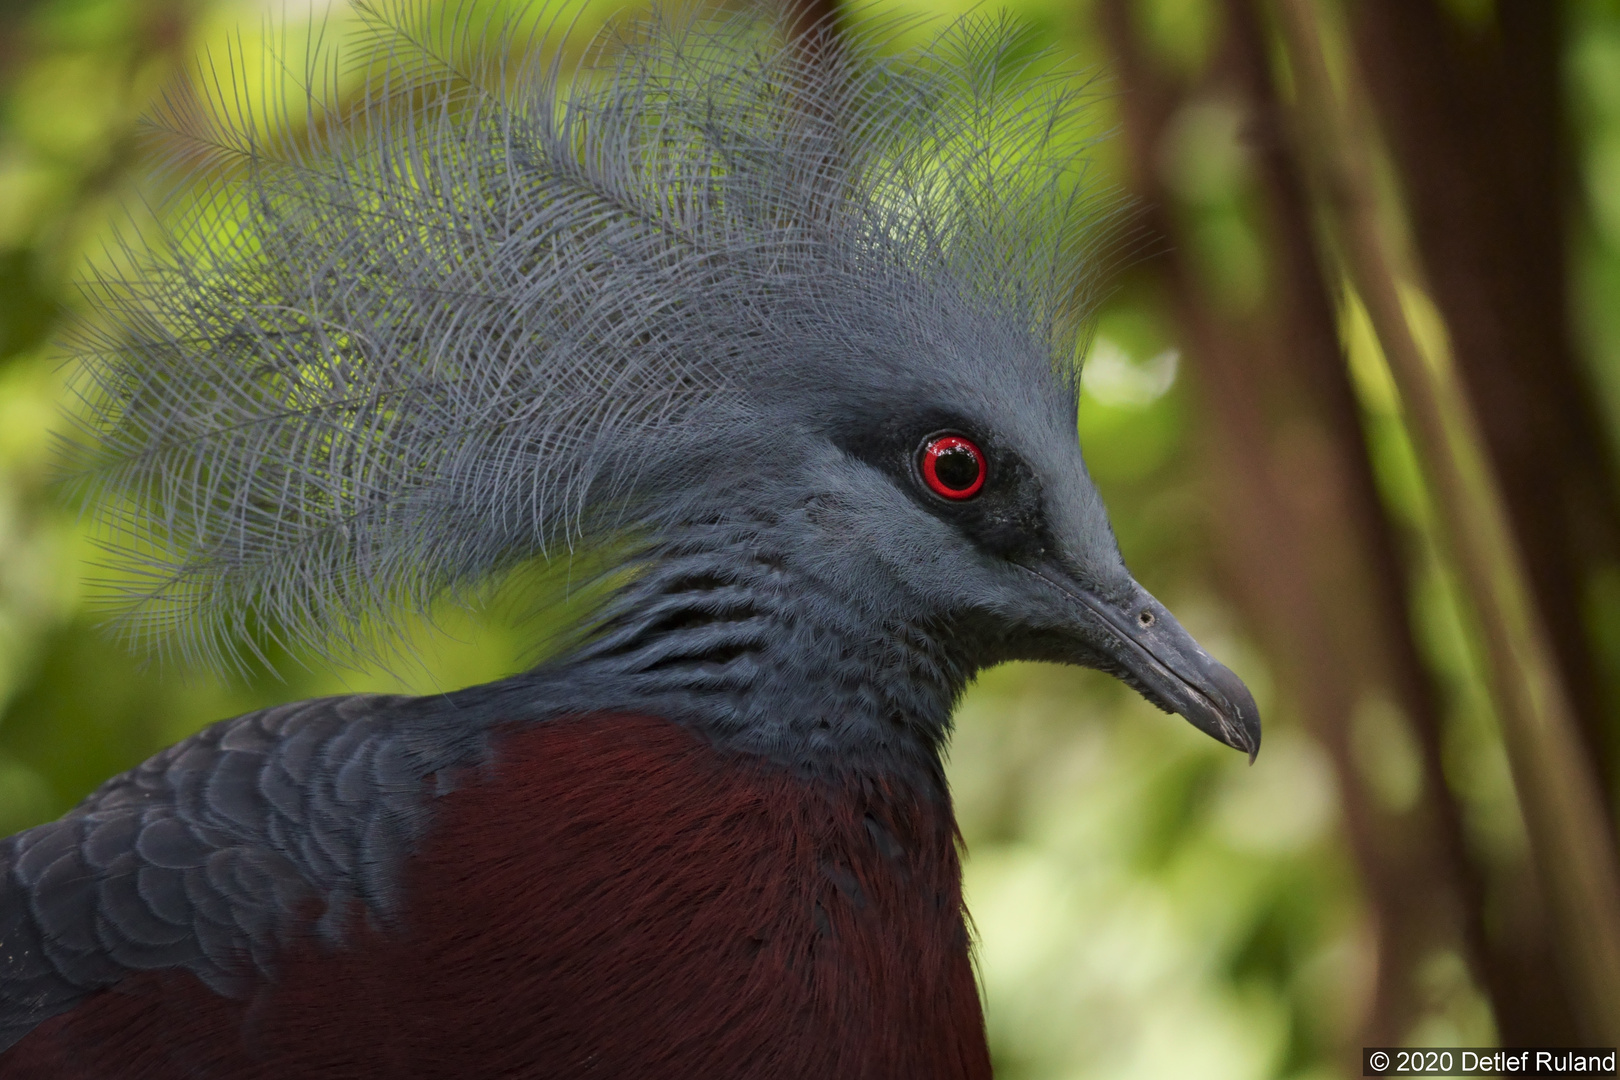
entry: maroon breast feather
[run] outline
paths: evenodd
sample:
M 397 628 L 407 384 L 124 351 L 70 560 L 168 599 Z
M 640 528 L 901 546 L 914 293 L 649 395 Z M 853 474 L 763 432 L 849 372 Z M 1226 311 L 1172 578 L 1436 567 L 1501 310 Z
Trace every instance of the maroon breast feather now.
M 992 1075 L 960 891 L 956 832 L 948 803 L 887 778 L 806 779 L 772 763 L 726 757 L 688 730 L 658 719 L 610 715 L 553 721 L 507 731 L 491 764 L 435 804 L 434 825 L 407 869 L 406 908 L 396 927 L 364 926 L 337 952 L 308 939 L 281 958 L 278 980 L 242 1002 L 218 997 L 187 973 L 144 973 L 45 1023 L 0 1059 L 0 1076 L 19 1078 L 286 1078 L 306 1074 L 379 1077 L 837 1078 L 975 1080 Z

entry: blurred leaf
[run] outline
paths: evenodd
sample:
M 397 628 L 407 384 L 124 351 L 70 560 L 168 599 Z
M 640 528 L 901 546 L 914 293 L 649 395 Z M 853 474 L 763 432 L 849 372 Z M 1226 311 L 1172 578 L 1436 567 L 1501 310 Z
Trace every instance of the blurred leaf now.
M 0 361 L 35 349 L 42 344 L 56 321 L 58 310 L 55 290 L 42 287 L 39 281 L 36 253 L 30 248 L 0 250 Z

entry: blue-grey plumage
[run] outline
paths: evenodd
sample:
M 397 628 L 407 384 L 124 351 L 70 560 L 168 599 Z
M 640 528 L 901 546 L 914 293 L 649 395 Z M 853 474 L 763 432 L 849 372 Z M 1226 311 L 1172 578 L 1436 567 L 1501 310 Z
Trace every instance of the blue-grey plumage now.
M 767 19 L 651 19 L 602 39 L 592 67 L 514 58 L 515 30 L 478 49 L 471 24 L 401 5 L 364 10 L 359 101 L 321 97 L 317 62 L 289 108 L 253 112 L 231 130 L 176 111 L 167 135 L 203 166 L 174 209 L 165 242 L 128 250 L 135 273 L 94 288 L 102 321 L 80 336 L 85 460 L 125 570 L 137 581 L 126 614 L 138 631 L 173 631 L 184 654 L 228 665 L 250 624 L 306 645 L 353 649 L 379 617 L 582 545 L 619 554 L 620 583 L 576 645 L 529 673 L 434 699 L 360 697 L 286 706 L 219 724 L 106 785 L 64 819 L 6 840 L 0 898 L 0 1048 L 128 972 L 180 966 L 229 994 L 244 955 L 267 974 L 287 928 L 314 904 L 324 939 L 340 945 L 355 905 L 382 926 L 396 913 L 398 876 L 450 778 L 486 762 L 496 726 L 592 713 L 658 716 L 695 729 L 719 749 L 776 761 L 806 775 L 859 769 L 937 786 L 952 707 L 977 670 L 1011 658 L 1051 659 L 1106 669 L 1225 743 L 1254 754 L 1261 734 L 1252 697 L 1128 574 L 1076 441 L 1077 359 L 1091 305 L 1092 250 L 1111 205 L 1086 185 L 1077 93 L 1000 22 L 967 19 L 909 52 L 847 34 L 807 50 Z M 928 471 L 944 437 L 957 457 L 944 481 Z

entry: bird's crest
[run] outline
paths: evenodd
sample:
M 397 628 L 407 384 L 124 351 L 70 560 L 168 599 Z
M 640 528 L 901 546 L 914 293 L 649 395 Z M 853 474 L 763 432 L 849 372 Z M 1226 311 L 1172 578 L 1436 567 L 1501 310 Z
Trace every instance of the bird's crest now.
M 156 120 L 178 182 L 157 213 L 159 236 L 129 234 L 117 271 L 90 283 L 94 311 L 73 345 L 83 363 L 80 459 L 118 567 L 124 624 L 194 658 L 229 665 L 251 627 L 306 647 L 366 648 L 364 628 L 382 611 L 419 609 L 525 561 L 615 539 L 655 536 L 669 522 L 689 519 L 769 447 L 772 408 L 824 386 L 870 379 L 886 327 L 944 308 L 976 308 L 1035 340 L 1061 371 L 1072 367 L 1089 288 L 1086 256 L 1108 209 L 1082 181 L 1087 137 L 1078 117 L 1086 95 L 1004 19 L 967 18 L 904 50 L 895 41 L 924 35 L 916 24 L 857 33 L 820 26 L 793 38 L 789 19 L 664 14 L 610 28 L 581 50 L 553 12 L 491 26 L 472 9 L 378 3 L 361 8 L 360 31 L 339 45 L 270 52 L 262 70 L 297 72 L 291 95 L 255 100 L 240 55 L 202 74 Z M 728 481 L 707 465 L 718 447 L 738 467 Z

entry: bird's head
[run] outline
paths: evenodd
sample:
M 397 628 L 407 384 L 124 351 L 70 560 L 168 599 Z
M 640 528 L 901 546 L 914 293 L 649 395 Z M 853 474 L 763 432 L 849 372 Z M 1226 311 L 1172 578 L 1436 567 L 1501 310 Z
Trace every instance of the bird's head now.
M 395 603 L 426 606 L 441 592 L 529 558 L 616 536 L 643 559 L 684 550 L 692 535 L 745 526 L 798 581 L 835 596 L 868 627 L 918 630 L 945 642 L 959 672 L 1016 657 L 1055 660 L 1105 669 L 1225 743 L 1254 754 L 1261 734 L 1253 699 L 1127 572 L 1076 440 L 1077 356 L 1090 311 L 1091 256 L 1109 205 L 1085 181 L 1084 97 L 1006 21 L 965 20 L 913 51 L 825 28 L 808 49 L 767 20 L 652 20 L 607 36 L 584 68 L 513 64 L 515 33 L 485 44 L 404 6 L 367 9 L 370 84 L 331 100 L 244 110 L 220 101 L 213 126 L 195 109 L 170 119 L 182 159 L 203 162 L 202 196 L 181 200 L 166 246 L 130 248 L 139 273 L 102 289 L 103 328 L 87 342 L 89 423 L 138 574 L 136 618 L 188 626 L 193 646 L 216 659 L 243 623 L 263 622 L 317 643 Z M 284 117 L 318 117 L 306 131 L 278 127 Z
M 1121 558 L 1103 501 L 1087 470 L 1076 433 L 1078 371 L 1053 364 L 1047 343 L 990 311 L 931 292 L 918 304 L 838 289 L 834 318 L 826 296 L 812 318 L 782 317 L 802 365 L 790 385 L 773 384 L 739 428 L 748 434 L 707 451 L 694 446 L 679 485 L 687 491 L 715 485 L 708 504 L 719 509 L 739 492 L 772 523 L 769 539 L 798 575 L 856 601 L 872 624 L 905 622 L 948 641 L 959 664 L 969 670 L 1016 658 L 1079 664 L 1108 672 L 1215 738 L 1253 756 L 1260 745 L 1260 720 L 1253 698 L 1238 677 L 1204 651 L 1169 611 L 1134 579 Z
M 1076 436 L 1074 385 L 1023 342 L 966 332 L 935 346 L 953 354 L 922 377 L 894 381 L 880 394 L 852 385 L 841 395 L 829 387 L 824 412 L 809 434 L 823 449 L 803 480 L 813 513 L 803 515 L 802 558 L 880 595 L 891 590 L 890 607 L 913 610 L 953 637 L 978 665 L 1019 658 L 1073 663 L 1106 671 L 1222 742 L 1253 755 L 1260 745 L 1259 715 L 1252 697 L 1234 673 L 1206 653 L 1170 612 L 1132 577 L 1120 555 L 1104 505 L 1088 473 Z

